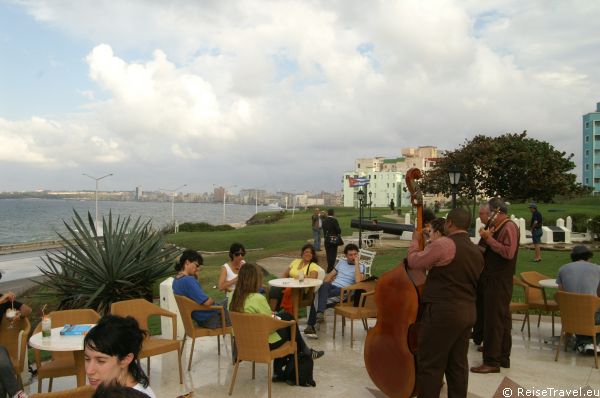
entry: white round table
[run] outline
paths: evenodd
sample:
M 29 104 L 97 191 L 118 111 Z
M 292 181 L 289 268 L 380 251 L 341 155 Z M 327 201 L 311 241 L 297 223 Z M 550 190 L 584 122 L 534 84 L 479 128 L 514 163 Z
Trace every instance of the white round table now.
M 298 320 L 298 310 L 302 289 L 308 288 L 312 288 L 314 289 L 322 285 L 323 281 L 319 279 L 309 278 L 305 278 L 302 282 L 297 279 L 293 278 L 281 278 L 277 279 L 269 280 L 269 285 L 284 288 L 292 288 L 292 308 L 294 319 Z
M 558 288 L 558 284 L 556 283 L 556 279 L 543 279 L 538 282 L 540 285 L 541 286 L 545 288 Z
M 73 352 L 75 361 L 77 384 L 78 387 L 86 384 L 84 354 L 84 348 L 83 343 L 85 335 L 64 336 L 59 333 L 63 328 L 63 326 L 60 327 L 52 328 L 51 337 L 43 338 L 41 332 L 32 335 L 29 341 L 29 345 L 34 348 L 46 351 L 52 351 Z

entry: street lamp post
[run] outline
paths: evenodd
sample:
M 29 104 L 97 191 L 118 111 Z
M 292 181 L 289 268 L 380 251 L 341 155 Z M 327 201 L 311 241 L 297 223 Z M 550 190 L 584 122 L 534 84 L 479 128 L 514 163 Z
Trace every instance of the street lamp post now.
M 225 187 L 223 189 L 223 207 L 222 218 L 222 222 L 223 226 L 225 224 L 226 208 L 226 202 L 227 190 L 238 186 L 236 185 L 231 185 L 233 186 Z
M 363 209 L 363 202 L 365 198 L 365 194 L 362 189 L 363 188 L 360 188 L 357 194 L 358 199 L 359 203 L 359 249 L 363 248 L 362 247 L 362 229 Z
M 452 208 L 455 209 L 456 207 L 456 201 L 457 189 L 461 174 L 460 169 L 458 166 L 453 164 L 449 167 L 448 174 L 449 178 L 452 189 Z
M 369 220 L 373 219 L 372 218 L 371 210 L 372 206 L 372 193 L 370 190 L 368 194 L 369 198 Z
M 187 184 L 184 184 L 174 189 L 168 189 L 160 188 L 160 190 L 171 193 L 171 205 L 172 203 L 171 210 L 171 222 L 174 228 L 175 228 L 174 211 L 174 199 L 177 192 L 179 190 L 187 186 Z
M 94 180 L 95 180 L 95 222 L 96 234 L 98 230 L 98 215 L 99 217 L 98 210 L 98 191 L 99 181 L 110 176 L 113 176 L 113 173 L 108 174 L 101 177 L 95 177 L 90 175 L 86 173 L 82 173 L 82 175 L 86 176 Z

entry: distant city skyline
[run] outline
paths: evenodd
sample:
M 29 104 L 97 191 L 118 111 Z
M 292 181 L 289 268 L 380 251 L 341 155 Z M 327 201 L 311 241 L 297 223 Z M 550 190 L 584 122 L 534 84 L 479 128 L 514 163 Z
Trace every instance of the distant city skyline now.
M 441 150 L 452 150 L 477 134 L 496 135 L 527 130 L 529 137 L 548 142 L 559 150 L 575 154 L 577 179 L 582 180 L 582 115 L 593 111 L 600 100 L 600 39 L 592 17 L 600 14 L 600 2 L 578 1 L 456 0 L 363 2 L 356 0 L 320 2 L 245 0 L 192 2 L 175 0 L 157 1 L 131 0 L 123 2 L 0 0 L 0 170 L 0 191 L 94 189 L 95 183 L 81 173 L 97 176 L 115 173 L 98 184 L 101 190 L 117 190 L 173 188 L 187 183 L 186 192 L 210 192 L 213 184 L 280 191 L 336 192 L 342 189 L 342 175 L 353 168 L 355 158 L 399 156 L 403 147 L 434 145 Z

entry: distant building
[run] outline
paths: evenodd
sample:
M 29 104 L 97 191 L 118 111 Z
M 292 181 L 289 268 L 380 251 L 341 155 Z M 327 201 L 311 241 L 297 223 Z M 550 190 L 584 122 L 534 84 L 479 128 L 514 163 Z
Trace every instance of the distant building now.
M 135 190 L 135 199 L 136 201 L 140 201 L 144 198 L 142 198 L 143 193 L 142 188 L 141 186 L 137 186 Z
M 439 157 L 437 148 L 433 146 L 423 146 L 415 148 L 402 148 L 402 156 L 394 158 L 377 157 L 371 158 L 360 158 L 355 160 L 355 170 L 345 172 L 343 180 L 343 207 L 358 207 L 357 193 L 360 189 L 349 187 L 349 178 L 368 177 L 370 182 L 366 189 L 366 203 L 372 202 L 372 207 L 387 207 L 393 198 L 396 208 L 408 203 L 410 194 L 405 189 L 405 176 L 407 171 L 414 167 L 427 171 L 434 167 Z M 370 191 L 372 196 L 367 196 Z
M 225 188 L 223 187 L 215 187 L 213 193 L 213 201 L 216 202 L 223 202 L 225 193 Z
M 582 181 L 583 185 L 588 186 L 593 188 L 593 194 L 596 195 L 600 194 L 600 101 L 596 105 L 596 111 L 583 115 L 583 150 L 582 154 L 583 162 L 583 176 Z

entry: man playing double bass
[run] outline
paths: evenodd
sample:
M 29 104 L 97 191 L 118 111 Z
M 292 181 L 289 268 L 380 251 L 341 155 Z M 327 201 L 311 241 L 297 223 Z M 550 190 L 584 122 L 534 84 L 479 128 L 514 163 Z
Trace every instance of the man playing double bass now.
M 512 343 L 511 334 L 512 322 L 509 308 L 513 289 L 513 276 L 515 272 L 518 252 L 519 236 L 518 226 L 507 217 L 507 205 L 499 198 L 493 198 L 488 201 L 489 211 L 496 213 L 488 229 L 482 229 L 479 233 L 485 247 L 484 255 L 485 261 L 485 267 L 480 279 L 481 286 L 483 293 L 483 309 L 485 314 L 483 322 L 483 363 L 479 366 L 470 368 L 472 373 L 500 373 L 500 367 L 509 368 Z
M 477 284 L 484 265 L 483 256 L 478 247 L 471 242 L 467 232 L 471 219 L 469 212 L 460 208 L 451 210 L 448 215 L 444 226 L 447 236 L 432 241 L 422 252 L 419 248 L 422 235 L 415 233 L 408 252 L 408 266 L 412 269 L 429 270 L 425 284 L 421 301 L 423 308 L 418 340 L 419 348 L 417 355 L 417 390 L 420 398 L 439 397 L 445 373 L 448 386 L 448 397 L 467 397 L 469 367 L 467 356 L 470 333 L 475 320 L 475 305 Z

